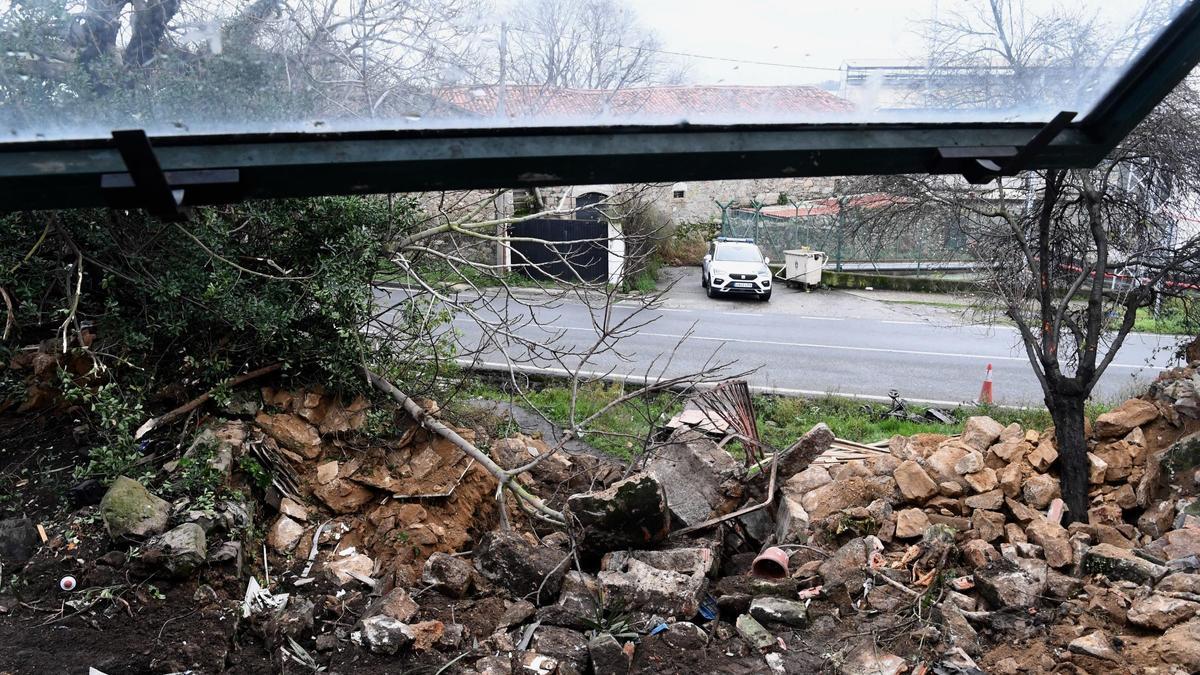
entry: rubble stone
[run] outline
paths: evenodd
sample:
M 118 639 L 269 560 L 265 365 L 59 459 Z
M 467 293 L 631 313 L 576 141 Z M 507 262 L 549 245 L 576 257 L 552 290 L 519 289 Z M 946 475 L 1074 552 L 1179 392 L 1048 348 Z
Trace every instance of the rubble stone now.
M 997 441 L 1004 431 L 1004 427 L 990 417 L 984 416 L 972 416 L 965 422 L 961 438 L 962 442 L 980 452 L 984 452 Z
M 819 572 L 826 586 L 832 587 L 842 584 L 851 589 L 861 588 L 862 584 L 865 580 L 863 569 L 867 562 L 869 553 L 875 550 L 882 549 L 882 545 L 876 540 L 872 542 L 866 537 L 851 540 L 842 546 L 824 561 L 820 565 Z
M 922 502 L 938 493 L 938 486 L 918 463 L 910 459 L 901 463 L 894 472 L 894 478 L 902 495 L 907 501 Z
M 1068 650 L 1074 653 L 1119 663 L 1121 659 L 1113 647 L 1108 635 L 1102 631 L 1098 630 L 1085 636 L 1077 638 L 1068 644 Z
M 977 450 L 973 450 L 962 456 L 956 463 L 954 468 L 955 472 L 961 475 L 965 475 L 981 471 L 984 467 L 984 459 L 982 454 Z
M 33 522 L 27 518 L 12 518 L 0 520 L 0 561 L 20 564 L 30 560 L 37 548 L 39 539 L 36 528 Z
M 773 597 L 762 597 L 753 599 L 749 608 L 750 615 L 761 623 L 780 623 L 795 627 L 802 627 L 807 624 L 807 610 L 805 604 L 798 601 Z
M 1004 462 L 1005 464 L 1012 463 L 1021 459 L 1028 448 L 1028 444 L 1019 439 L 1012 441 L 1002 441 L 991 446 L 988 451 L 989 455 L 993 455 Z
M 1025 503 L 1035 509 L 1045 509 L 1053 499 L 1060 497 L 1060 485 L 1058 479 L 1052 476 L 1043 474 L 1036 474 L 1027 478 L 1023 486 L 1022 493 Z
M 981 470 L 976 472 L 964 475 L 964 479 L 973 491 L 977 493 L 983 493 L 994 490 L 998 484 L 997 474 L 993 468 L 986 467 Z
M 587 647 L 592 666 L 592 670 L 595 675 L 627 675 L 631 665 L 631 655 L 625 652 L 620 642 L 611 633 L 601 633 L 589 641 Z
M 566 566 L 561 552 L 543 547 L 534 547 L 518 534 L 510 531 L 495 530 L 484 534 L 474 549 L 474 559 L 477 571 L 486 579 L 507 588 L 517 597 L 530 597 L 538 603 L 558 596 Z
M 908 664 L 903 658 L 894 654 L 883 652 L 871 645 L 852 646 L 848 651 L 845 661 L 839 666 L 838 671 L 840 675 L 900 675 L 908 670 Z
M 362 639 L 372 653 L 393 655 L 412 644 L 415 638 L 415 634 L 410 626 L 394 618 L 384 615 L 378 615 L 362 620 Z
M 819 455 L 829 449 L 834 439 L 834 435 L 831 429 L 824 423 L 819 423 L 807 432 L 788 449 L 780 458 L 777 465 L 777 471 L 780 476 L 792 476 L 807 467 L 809 463 Z
M 375 493 L 370 489 L 356 482 L 339 478 L 334 478 L 330 482 L 316 485 L 313 489 L 313 494 L 332 510 L 339 514 L 352 513 L 359 511 L 363 506 L 375 498 Z
M 774 636 L 749 614 L 742 614 L 736 620 L 735 627 L 739 635 L 753 648 L 761 652 L 765 652 L 776 645 Z
M 304 532 L 304 527 L 287 516 L 280 514 L 267 534 L 267 543 L 274 550 L 282 554 L 286 554 L 292 551 L 296 546 Z
M 896 522 L 895 537 L 902 539 L 912 538 L 921 536 L 930 525 L 930 521 L 925 512 L 920 509 L 914 508 L 899 511 L 896 515 Z
M 1165 662 L 1179 666 L 1190 672 L 1200 672 L 1200 619 L 1193 619 L 1170 629 L 1155 642 L 1153 649 Z
M 977 569 L 999 559 L 1000 555 L 996 548 L 989 543 L 980 539 L 974 539 L 969 541 L 960 548 L 964 559 L 973 569 Z
M 432 585 L 438 592 L 453 598 L 462 598 L 470 591 L 474 584 L 474 570 L 469 563 L 464 560 L 442 552 L 435 552 L 427 559 L 423 569 L 422 580 L 423 584 Z
M 559 673 L 572 672 L 583 673 L 587 671 L 589 658 L 588 639 L 582 634 L 571 629 L 555 626 L 542 626 L 535 631 L 530 647 L 538 653 L 553 658 L 559 662 Z
M 1129 551 L 1109 544 L 1099 544 L 1089 548 L 1082 561 L 1082 571 L 1086 574 L 1102 574 L 1111 579 L 1122 579 L 1141 584 L 1154 582 L 1166 575 L 1168 569 L 1138 557 Z
M 965 498 L 964 503 L 969 509 L 999 510 L 1004 503 L 1004 495 L 1002 491 L 998 490 L 991 490 Z
M 675 571 L 658 569 L 634 558 L 628 558 L 620 570 L 601 570 L 597 577 L 604 598 L 628 609 L 646 612 L 667 614 L 682 619 L 692 618 L 697 612 L 707 584 L 703 574 L 683 574 Z
M 305 459 L 315 459 L 320 453 L 320 436 L 317 429 L 300 417 L 291 413 L 273 414 L 258 412 L 254 422 L 269 436 L 281 445 L 288 449 L 301 454 Z
M 287 497 L 283 497 L 280 501 L 280 505 L 279 509 L 280 513 L 289 517 L 294 520 L 302 522 L 307 521 L 309 515 L 306 507 L 299 503 Z
M 997 479 L 999 487 L 1006 497 L 1015 498 L 1019 496 L 1021 492 L 1023 481 L 1023 476 L 1020 464 L 1014 463 L 1006 466 L 997 471 Z
M 735 458 L 705 435 L 690 429 L 679 429 L 672 434 L 666 443 L 656 448 L 645 466 L 645 472 L 661 484 L 672 513 L 683 526 L 693 525 L 708 519 L 713 515 L 730 511 L 736 507 L 736 495 L 729 494 L 725 484 L 739 475 L 741 467 Z
M 955 468 L 959 460 L 968 454 L 969 450 L 955 444 L 943 444 L 925 459 L 924 465 L 933 479 L 939 482 L 954 482 L 964 486 L 965 483 L 957 472 Z
M 1125 480 L 1131 475 L 1133 469 L 1132 455 L 1130 455 L 1128 446 L 1122 441 L 1116 441 L 1102 446 L 1098 446 L 1094 453 L 1105 463 L 1105 482 L 1112 483 Z
M 566 509 L 570 519 L 579 524 L 580 530 L 576 538 L 581 548 L 590 554 L 601 554 L 609 551 L 633 548 L 643 548 L 664 540 L 670 529 L 670 516 L 665 489 L 655 478 L 647 474 L 637 474 L 613 484 L 603 491 L 573 495 L 568 498 Z
M 962 495 L 965 492 L 963 486 L 955 482 L 946 481 L 939 484 L 938 486 L 940 494 L 952 498 L 956 498 Z
M 1146 549 L 1165 560 L 1173 560 L 1193 555 L 1200 554 L 1200 527 L 1186 527 L 1169 531 L 1162 537 L 1150 543 Z
M 403 588 L 396 587 L 383 596 L 371 603 L 363 613 L 365 617 L 380 615 L 388 616 L 402 622 L 409 622 L 418 612 L 419 606 Z
M 1028 462 L 1035 470 L 1043 473 L 1049 470 L 1050 466 L 1058 459 L 1058 452 L 1052 444 L 1048 443 L 1038 444 L 1038 446 L 1028 453 L 1027 458 Z
M 416 652 L 426 652 L 441 642 L 445 632 L 445 625 L 442 621 L 432 620 L 410 624 L 410 628 L 413 633 L 414 639 L 412 647 Z
M 800 496 L 792 492 L 789 485 L 785 487 L 776 511 L 776 527 L 775 534 L 777 542 L 783 544 L 804 540 L 810 520 L 809 515 L 800 502 Z
M 1164 593 L 1187 593 L 1200 595 L 1200 574 L 1186 573 L 1172 573 L 1161 580 L 1155 587 L 1156 591 Z
M 1116 408 L 1097 417 L 1093 430 L 1095 437 L 1100 438 L 1114 438 L 1126 435 L 1135 428 L 1154 420 L 1159 415 L 1157 407 L 1151 402 L 1139 399 L 1129 399 Z
M 672 648 L 678 650 L 694 651 L 702 649 L 708 643 L 708 636 L 704 629 L 694 623 L 686 621 L 678 621 L 669 625 L 667 629 L 661 633 L 663 642 Z
M 993 607 L 998 609 L 1013 607 L 1030 607 L 1036 604 L 1040 595 L 1044 592 L 1046 583 L 1044 577 L 1040 580 L 1034 575 L 1009 560 L 1000 559 L 974 571 L 974 580 L 981 595 Z
M 143 555 L 145 559 L 156 559 L 169 575 L 180 578 L 189 576 L 205 562 L 207 553 L 206 540 L 204 529 L 194 523 L 184 523 L 171 530 L 148 541 L 145 546 Z
M 811 466 L 806 469 L 796 474 L 787 480 L 785 484 L 790 487 L 794 491 L 802 494 L 832 482 L 832 478 L 826 468 L 822 466 Z
M 1127 617 L 1130 623 L 1156 630 L 1163 631 L 1177 624 L 1195 617 L 1200 609 L 1200 603 L 1167 596 L 1160 593 L 1154 593 L 1146 597 L 1134 601 L 1128 611 Z
M 116 540 L 127 538 L 138 540 L 164 532 L 167 526 L 170 509 L 170 503 L 152 494 L 138 482 L 124 476 L 120 476 L 114 480 L 100 503 L 101 515 L 110 536 Z
M 1067 530 L 1059 524 L 1040 518 L 1032 521 L 1025 527 L 1025 534 L 1030 542 L 1042 547 L 1047 564 L 1051 567 L 1056 568 L 1066 567 L 1072 563 L 1072 550 Z
M 976 509 L 973 513 L 971 523 L 979 538 L 989 542 L 995 541 L 1003 536 L 1004 532 L 1005 519 L 1002 513 L 980 509 Z
M 895 481 L 890 477 L 855 477 L 842 481 L 836 481 L 803 495 L 801 504 L 813 522 L 820 521 L 843 510 L 856 507 L 865 507 L 877 498 L 891 495 L 895 488 Z
M 1108 463 L 1095 454 L 1090 452 L 1087 455 L 1089 462 L 1089 484 L 1094 485 L 1104 484 L 1105 480 Z

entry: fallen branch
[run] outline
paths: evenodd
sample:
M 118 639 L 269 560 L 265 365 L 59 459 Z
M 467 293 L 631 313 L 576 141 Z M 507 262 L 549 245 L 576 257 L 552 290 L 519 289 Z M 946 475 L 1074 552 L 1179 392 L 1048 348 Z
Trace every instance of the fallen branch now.
M 524 506 L 528 506 L 540 516 L 558 526 L 566 526 L 566 520 L 563 514 L 547 506 L 538 498 L 530 493 L 514 480 L 519 473 L 507 471 L 494 462 L 492 458 L 465 439 L 452 429 L 431 415 L 413 399 L 390 382 L 362 366 L 361 371 L 372 385 L 389 396 L 403 407 L 406 412 L 423 428 L 430 430 L 453 444 L 466 454 L 480 463 L 500 484 L 501 488 L 510 490 Z M 498 498 L 503 499 L 502 490 Z
M 0 286 L 0 296 L 2 296 L 6 307 L 7 313 L 4 330 L 0 340 L 7 340 L 12 330 L 16 325 L 16 321 L 14 304 L 8 291 L 2 286 Z
M 221 387 L 215 387 L 187 403 L 156 418 L 152 418 L 139 427 L 135 434 L 135 440 L 140 439 L 144 436 L 158 427 L 171 422 L 199 407 L 212 398 L 214 392 Z M 246 382 L 281 369 L 282 363 L 275 363 L 237 376 L 222 385 L 231 388 L 239 386 Z

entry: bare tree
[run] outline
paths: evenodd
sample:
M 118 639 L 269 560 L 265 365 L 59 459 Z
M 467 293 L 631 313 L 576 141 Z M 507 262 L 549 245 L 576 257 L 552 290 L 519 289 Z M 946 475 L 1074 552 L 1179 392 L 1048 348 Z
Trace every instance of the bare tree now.
M 1044 171 L 1001 180 L 991 189 L 968 185 L 955 178 L 896 176 L 858 183 L 897 196 L 888 207 L 857 224 L 857 237 L 884 237 L 928 218 L 931 210 L 956 217 L 982 270 L 980 311 L 1007 318 L 1016 326 L 1054 422 L 1064 498 L 1073 521 L 1086 518 L 1089 463 L 1085 433 L 1085 404 L 1133 327 L 1139 310 L 1153 306 L 1164 297 L 1193 295 L 1200 279 L 1200 232 L 1185 226 L 1183 215 L 1194 211 L 1200 188 L 1200 98 L 1187 81 L 1161 104 L 1102 164 L 1094 169 Z
M 551 88 L 578 88 L 611 90 L 656 83 L 670 76 L 669 67 L 659 53 L 660 43 L 654 34 L 639 23 L 633 8 L 620 0 L 524 0 L 514 8 L 508 43 L 509 72 L 513 83 L 539 85 Z

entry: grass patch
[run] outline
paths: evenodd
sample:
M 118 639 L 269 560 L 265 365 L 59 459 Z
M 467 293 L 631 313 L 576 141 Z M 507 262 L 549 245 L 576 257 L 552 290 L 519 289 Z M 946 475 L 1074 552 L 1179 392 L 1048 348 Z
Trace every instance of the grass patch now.
M 1015 422 L 1025 428 L 1044 429 L 1052 425 L 1049 413 L 1043 407 L 1024 410 L 986 406 L 963 406 L 953 411 L 956 420 L 955 424 L 919 423 L 890 419 L 879 419 L 877 413 L 887 409 L 885 405 L 832 395 L 814 398 L 798 398 L 760 395 L 753 398 L 760 435 L 765 442 L 776 448 L 785 448 L 818 423 L 825 422 L 839 438 L 864 443 L 871 443 L 899 435 L 924 433 L 958 434 L 967 418 L 976 415 L 988 415 L 1005 425 Z M 626 403 L 605 413 L 592 426 L 593 431 L 583 438 L 599 450 L 627 460 L 640 448 L 654 426 L 664 423 L 683 406 L 673 397 L 665 394 L 646 400 Z M 554 424 L 565 427 L 570 424 L 570 389 L 560 383 L 551 382 L 530 393 L 529 398 Z M 622 394 L 625 390 L 618 384 L 591 383 L 579 389 L 576 420 L 582 420 Z M 471 394 L 484 398 L 507 401 L 509 395 L 489 385 L 482 384 Z M 1091 419 L 1108 409 L 1105 405 L 1095 404 L 1089 407 L 1088 414 Z M 921 406 L 910 406 L 910 410 L 919 414 L 925 411 Z
M 1194 335 L 1200 332 L 1200 319 L 1196 315 L 1196 310 L 1190 299 L 1172 298 L 1163 303 L 1158 316 L 1154 315 L 1152 308 L 1145 307 L 1138 310 L 1134 325 L 1133 331 L 1166 335 Z

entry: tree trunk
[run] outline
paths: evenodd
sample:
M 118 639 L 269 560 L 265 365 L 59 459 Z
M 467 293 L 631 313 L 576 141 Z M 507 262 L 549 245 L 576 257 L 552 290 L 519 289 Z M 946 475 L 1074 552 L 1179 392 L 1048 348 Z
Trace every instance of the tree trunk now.
M 1062 496 L 1067 508 L 1066 522 L 1086 521 L 1087 516 L 1089 479 L 1089 465 L 1084 427 L 1085 415 L 1084 405 L 1085 397 L 1059 394 L 1046 397 L 1046 403 L 1055 425 L 1055 435 L 1059 466 Z

